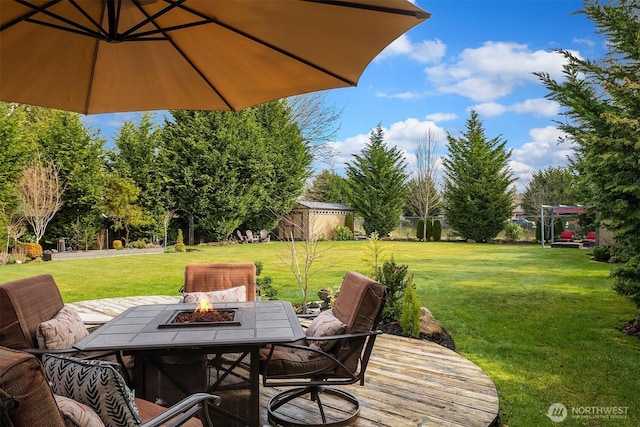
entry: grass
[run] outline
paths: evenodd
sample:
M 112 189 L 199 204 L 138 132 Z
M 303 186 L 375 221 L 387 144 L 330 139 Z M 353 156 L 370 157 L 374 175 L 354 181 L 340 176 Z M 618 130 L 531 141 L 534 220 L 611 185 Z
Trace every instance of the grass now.
M 512 426 L 640 426 L 640 343 L 637 338 L 627 336 L 618 330 L 638 312 L 634 305 L 614 292 L 608 279 L 609 265 L 591 261 L 587 250 L 544 248 L 532 245 L 489 245 L 458 243 L 395 242 L 383 242 L 388 256 L 393 255 L 397 263 L 406 264 L 414 275 L 421 305 L 428 307 L 456 341 L 458 352 L 481 367 L 494 382 L 500 395 L 502 423 Z M 216 246 L 199 246 L 191 252 L 35 263 L 0 267 L 0 282 L 45 273 L 53 273 L 66 302 L 131 295 L 178 294 L 186 264 L 200 262 L 264 262 L 263 275 L 272 277 L 280 299 L 300 302 L 301 295 L 289 267 L 287 246 L 282 243 L 274 242 L 267 244 Z M 369 246 L 368 242 L 322 242 L 321 248 L 326 250 L 314 266 L 319 268 L 311 278 L 311 300 L 320 288 L 338 286 L 345 271 L 354 270 L 368 273 Z M 599 417 L 580 419 L 570 417 L 572 408 L 584 411 L 585 407 L 626 407 L 626 419 L 610 419 Z M 553 423 L 545 415 L 550 405 L 557 402 L 569 408 L 570 416 L 560 424 Z

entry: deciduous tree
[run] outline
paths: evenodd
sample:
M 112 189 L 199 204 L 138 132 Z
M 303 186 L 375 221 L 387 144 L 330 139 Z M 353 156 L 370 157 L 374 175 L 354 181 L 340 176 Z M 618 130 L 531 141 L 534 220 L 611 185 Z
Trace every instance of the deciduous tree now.
M 66 185 L 60 181 L 57 168 L 51 163 L 43 163 L 37 156 L 27 167 L 22 173 L 18 186 L 20 210 L 26 220 L 32 227 L 35 237 L 36 243 L 39 243 L 45 233 L 48 224 L 63 204 L 62 196 L 65 190 Z
M 437 189 L 437 153 L 438 143 L 435 138 L 435 136 L 431 131 L 427 131 L 426 136 L 418 141 L 415 152 L 416 156 L 416 166 L 413 178 L 409 182 L 409 199 L 412 209 L 423 221 L 423 241 L 429 241 L 430 237 L 427 232 L 427 223 L 429 216 L 438 215 L 442 206 L 440 195 Z

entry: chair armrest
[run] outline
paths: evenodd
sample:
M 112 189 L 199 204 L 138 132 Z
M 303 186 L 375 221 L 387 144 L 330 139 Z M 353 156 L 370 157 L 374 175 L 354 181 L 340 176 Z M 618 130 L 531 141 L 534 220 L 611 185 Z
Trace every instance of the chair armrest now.
M 197 393 L 187 397 L 169 408 L 160 414 L 142 423 L 139 427 L 158 427 L 176 418 L 172 423 L 167 424 L 167 426 L 178 426 L 182 424 L 187 420 L 195 416 L 202 411 L 203 415 L 202 423 L 206 426 L 213 426 L 209 411 L 208 405 L 220 406 L 221 398 L 218 396 L 205 393 Z

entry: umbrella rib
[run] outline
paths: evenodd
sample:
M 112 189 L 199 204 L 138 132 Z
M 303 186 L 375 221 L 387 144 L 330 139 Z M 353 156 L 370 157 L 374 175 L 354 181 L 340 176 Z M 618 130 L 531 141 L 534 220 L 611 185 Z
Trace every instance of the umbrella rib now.
M 188 12 L 192 13 L 205 19 L 211 20 L 212 23 L 249 39 L 261 45 L 306 65 L 332 77 L 345 83 L 351 86 L 357 86 L 357 83 L 316 64 L 301 57 L 291 52 L 285 50 L 241 30 L 221 22 L 215 18 L 211 18 L 183 5 L 179 7 Z
M 218 90 L 213 83 L 209 81 L 203 73 L 191 60 L 177 44 L 174 41 L 170 36 L 166 34 L 160 26 L 154 21 L 149 22 L 158 29 L 158 33 L 161 33 L 166 39 L 176 50 L 189 64 L 193 69 L 203 80 L 216 94 L 225 104 L 229 109 L 235 111 L 235 109 L 230 103 Z M 149 19 L 149 16 L 144 9 L 140 9 L 143 14 Z
M 151 16 L 149 16 L 139 4 L 138 2 L 134 2 L 137 8 L 145 15 L 146 19 L 135 25 L 128 30 L 121 34 L 122 39 L 126 38 L 137 29 L 142 27 L 148 23 L 155 23 L 155 19 L 167 13 L 185 1 L 186 0 L 180 0 L 170 3 L 168 6 Z M 158 33 L 157 32 L 145 32 L 148 33 Z
M 27 3 L 25 5 L 32 8 L 32 11 L 11 21 L 7 23 L 3 26 L 0 26 L 0 32 L 1 32 L 10 27 L 23 21 L 29 20 L 31 17 L 39 12 L 38 8 Z M 62 0 L 54 0 L 46 5 L 42 6 L 42 8 L 47 8 L 55 4 L 60 2 Z
M 32 11 L 22 16 L 2 27 L 0 31 L 2 31 L 19 22 L 24 21 L 65 31 L 82 35 L 89 36 L 96 38 L 103 39 L 100 33 L 96 32 L 91 29 L 63 17 L 48 10 L 52 6 L 60 2 L 60 0 L 53 0 L 45 5 L 40 6 L 24 1 L 19 4 L 21 4 L 32 9 Z M 70 27 L 65 26 L 49 22 L 41 21 L 34 17 L 32 17 L 38 13 L 49 16 L 63 23 L 70 25 Z

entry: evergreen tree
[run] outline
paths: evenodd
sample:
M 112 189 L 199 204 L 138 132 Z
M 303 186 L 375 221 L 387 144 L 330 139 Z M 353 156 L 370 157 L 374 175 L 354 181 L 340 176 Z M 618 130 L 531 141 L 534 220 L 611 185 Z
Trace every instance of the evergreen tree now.
M 367 235 L 375 232 L 384 237 L 398 226 L 408 191 L 407 184 L 406 163 L 400 150 L 396 147 L 388 148 L 384 142 L 384 133 L 380 124 L 371 133 L 369 142 L 362 151 L 360 155 L 354 155 L 354 161 L 348 164 L 346 170 L 351 196 L 352 207 L 361 215 L 364 220 L 363 226 Z
M 523 197 L 522 206 L 525 214 L 529 216 L 540 216 L 540 205 L 576 205 L 579 201 L 576 186 L 576 178 L 572 173 L 570 167 L 550 167 L 546 169 L 537 171 L 533 173 L 531 179 L 527 184 Z
M 167 194 L 161 190 L 164 177 L 158 159 L 158 152 L 160 145 L 160 131 L 154 123 L 154 115 L 145 111 L 140 117 L 138 123 L 127 121 L 120 129 L 115 141 L 115 148 L 108 153 L 109 165 L 119 177 L 131 179 L 140 191 L 136 204 L 141 207 L 148 216 L 148 224 L 143 227 L 131 227 L 131 240 L 151 237 L 163 234 L 163 221 L 166 209 L 173 204 L 168 201 Z
M 339 203 L 349 205 L 350 201 L 348 185 L 346 179 L 334 172 L 328 170 L 324 170 L 316 175 L 313 180 L 311 186 L 305 193 L 305 200 L 329 203 Z
M 277 101 L 235 112 L 207 111 L 171 111 L 173 119 L 165 124 L 161 140 L 160 160 L 164 177 L 164 187 L 175 204 L 169 208 L 194 216 L 196 230 L 204 240 L 224 240 L 237 228 L 260 229 L 271 229 L 276 223 L 278 214 L 290 211 L 302 190 L 309 173 L 311 157 L 295 124 L 290 120 L 288 107 L 284 101 Z
M 458 138 L 448 135 L 448 155 L 443 159 L 444 173 L 444 194 L 446 202 L 446 215 L 448 223 L 465 238 L 484 243 L 497 236 L 504 228 L 505 222 L 510 218 L 513 208 L 513 196 L 514 190 L 510 188 L 514 181 L 508 163 L 512 150 L 506 151 L 506 141 L 498 137 L 491 139 L 486 138 L 484 130 L 476 112 L 472 111 L 466 125 L 467 131 Z
M 613 270 L 614 287 L 620 294 L 628 296 L 640 307 L 640 176 L 638 172 L 638 161 L 640 154 L 640 24 L 639 18 L 640 0 L 620 0 L 616 2 L 599 2 L 590 0 L 585 3 L 583 13 L 594 21 L 598 32 L 606 37 L 607 55 L 599 61 L 580 58 L 570 50 L 557 50 L 566 59 L 563 82 L 554 81 L 547 73 L 537 73 L 541 80 L 550 91 L 548 97 L 560 103 L 564 108 L 565 121 L 558 121 L 558 127 L 568 134 L 575 147 L 576 153 L 573 164 L 578 173 L 579 184 L 586 195 L 585 202 L 599 212 L 601 223 L 614 232 L 617 257 L 623 263 Z

